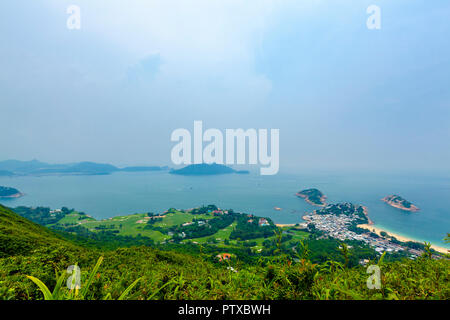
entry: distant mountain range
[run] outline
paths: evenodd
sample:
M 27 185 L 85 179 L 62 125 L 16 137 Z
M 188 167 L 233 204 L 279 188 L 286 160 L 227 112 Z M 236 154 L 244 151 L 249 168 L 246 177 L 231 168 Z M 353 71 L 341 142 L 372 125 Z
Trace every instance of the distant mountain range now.
M 203 163 L 204 164 L 195 164 L 189 165 L 183 168 L 169 171 L 171 174 L 186 175 L 211 175 L 230 174 L 234 173 L 241 174 L 247 174 L 250 172 L 246 170 L 235 170 L 227 166 L 215 163 L 211 164 L 207 164 Z
M 105 164 L 90 162 L 84 162 L 65 164 L 50 164 L 36 160 L 27 161 L 11 160 L 4 161 L 0 161 L 0 176 L 29 175 L 48 175 L 57 174 L 80 175 L 96 175 L 109 174 L 122 171 L 129 172 L 158 171 L 167 170 L 170 169 L 166 166 L 161 167 L 157 166 L 142 166 L 119 168 L 109 164 Z
M 0 161 L 0 176 L 13 176 L 36 175 L 105 175 L 117 172 L 135 172 L 158 171 L 165 171 L 170 169 L 166 166 L 132 166 L 121 168 L 109 164 L 90 162 L 83 162 L 63 164 L 51 164 L 35 160 L 28 161 L 10 160 Z M 235 174 L 249 174 L 248 170 L 235 170 L 227 166 L 219 164 L 207 164 L 206 163 L 189 165 L 180 169 L 174 169 L 170 170 L 170 174 L 187 175 L 208 175 Z

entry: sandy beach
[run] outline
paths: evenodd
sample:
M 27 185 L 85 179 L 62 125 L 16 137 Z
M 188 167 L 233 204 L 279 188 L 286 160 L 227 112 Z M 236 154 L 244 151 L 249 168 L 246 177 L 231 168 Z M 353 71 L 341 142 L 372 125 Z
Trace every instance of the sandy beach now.
M 374 225 L 364 224 L 360 224 L 362 225 L 358 225 L 358 227 L 366 229 L 370 231 L 375 231 L 376 234 L 381 235 L 382 231 L 386 232 L 389 236 L 393 236 L 394 237 L 398 240 L 404 242 L 412 241 L 415 242 L 421 242 L 421 241 L 396 234 L 394 233 L 378 227 Z M 433 245 L 431 247 L 435 250 L 442 253 L 449 253 L 449 250 L 445 248 Z
M 280 228 L 287 227 L 292 227 L 296 225 L 294 224 L 274 224 L 278 227 L 282 227 Z
M 13 195 L 5 196 L 0 196 L 0 199 L 12 199 L 21 197 L 25 195 L 24 193 L 19 193 L 21 192 L 14 194 Z

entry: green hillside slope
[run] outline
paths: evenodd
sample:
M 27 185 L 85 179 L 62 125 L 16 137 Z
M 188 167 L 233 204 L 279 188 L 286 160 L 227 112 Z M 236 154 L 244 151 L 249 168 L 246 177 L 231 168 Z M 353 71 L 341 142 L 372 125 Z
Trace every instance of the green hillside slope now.
M 126 299 L 319 299 L 450 299 L 449 262 L 446 258 L 437 260 L 431 259 L 431 254 L 414 260 L 406 259 L 395 262 L 372 261 L 368 264 L 377 264 L 381 270 L 381 289 L 368 289 L 367 284 L 367 267 L 361 266 L 350 268 L 344 264 L 330 260 L 321 264 L 312 264 L 308 258 L 310 247 L 299 253 L 299 259 L 294 261 L 285 256 L 277 256 L 251 264 L 246 264 L 233 257 L 228 260 L 212 262 L 209 256 L 203 253 L 192 255 L 184 252 L 164 251 L 142 246 L 103 251 L 80 247 L 46 229 L 18 216 L 5 207 L 0 207 L 0 299 L 14 299 L 39 300 L 44 298 L 43 292 L 26 276 L 38 277 L 52 291 L 57 285 L 57 277 L 63 280 L 57 299 L 118 299 L 131 284 L 136 284 L 127 294 Z M 71 264 L 81 267 L 81 289 L 88 288 L 85 293 L 77 295 L 66 287 L 67 269 Z M 99 257 L 103 257 L 103 262 L 97 270 L 95 266 Z M 342 253 L 351 254 L 351 248 Z M 179 250 L 188 249 L 181 245 Z
M 0 257 L 4 257 L 14 255 L 27 255 L 31 253 L 35 250 L 44 247 L 49 248 L 63 246 L 67 248 L 71 248 L 75 250 L 76 246 L 57 235 L 48 229 L 32 222 L 20 216 L 1 205 L 0 206 Z

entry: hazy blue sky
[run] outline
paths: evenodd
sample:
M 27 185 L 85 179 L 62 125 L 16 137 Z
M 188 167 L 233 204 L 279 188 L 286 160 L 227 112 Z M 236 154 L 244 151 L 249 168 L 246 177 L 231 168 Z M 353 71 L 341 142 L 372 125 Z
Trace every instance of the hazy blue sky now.
M 192 0 L 188 1 L 42 0 L 7 0 L 0 3 L 0 114 L 1 120 L 0 159 L 40 160 L 54 163 L 86 160 L 124 165 L 139 164 L 170 164 L 170 134 L 174 129 L 182 127 L 192 130 L 193 120 L 203 120 L 205 128 L 280 128 L 280 171 L 291 169 L 373 168 L 450 169 L 450 4 L 449 0 L 419 1 L 404 0 L 338 1 Z M 73 3 L 81 7 L 81 30 L 68 30 L 66 8 Z M 381 7 L 381 30 L 368 30 L 366 9 L 371 3 Z

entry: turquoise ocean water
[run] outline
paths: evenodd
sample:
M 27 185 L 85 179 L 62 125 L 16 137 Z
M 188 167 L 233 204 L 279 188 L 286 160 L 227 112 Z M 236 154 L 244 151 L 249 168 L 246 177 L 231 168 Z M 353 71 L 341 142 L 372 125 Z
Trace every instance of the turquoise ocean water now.
M 450 179 L 441 175 L 408 174 L 403 175 L 342 173 L 338 174 L 323 173 L 289 174 L 280 174 L 273 176 L 248 175 L 188 176 L 171 175 L 166 172 L 150 172 L 146 173 L 116 173 L 109 175 L 85 176 L 0 177 L 0 185 L 18 188 L 26 196 L 16 199 L 0 200 L 2 204 L 11 207 L 22 205 L 31 206 L 47 206 L 54 209 L 64 206 L 86 212 L 98 219 L 140 212 L 161 212 L 171 207 L 185 209 L 202 205 L 215 204 L 222 208 L 231 208 L 237 211 L 251 213 L 272 218 L 276 223 L 296 223 L 302 221 L 301 216 L 316 209 L 294 195 L 297 191 L 312 187 L 318 188 L 327 195 L 329 203 L 347 201 L 367 206 L 369 210 L 369 215 L 376 225 L 390 231 L 419 240 L 425 240 L 440 246 L 450 248 L 443 240 L 447 232 L 450 232 Z M 414 213 L 405 212 L 388 206 L 379 199 L 390 194 L 398 194 L 418 206 L 422 210 Z M 281 207 L 282 211 L 276 211 L 273 207 Z

